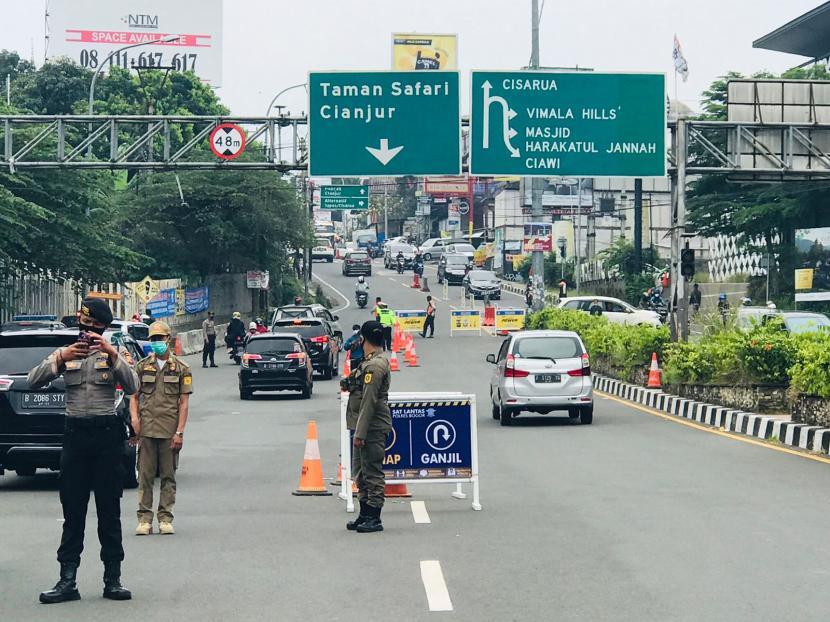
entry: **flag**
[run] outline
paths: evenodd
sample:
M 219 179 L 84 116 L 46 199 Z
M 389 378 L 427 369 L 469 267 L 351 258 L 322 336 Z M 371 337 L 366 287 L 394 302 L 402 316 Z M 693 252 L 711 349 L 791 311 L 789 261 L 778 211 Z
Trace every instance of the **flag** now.
M 680 43 L 676 35 L 675 34 L 674 39 L 673 58 L 676 72 L 680 74 L 684 82 L 687 80 L 689 72 L 688 65 L 682 51 Z

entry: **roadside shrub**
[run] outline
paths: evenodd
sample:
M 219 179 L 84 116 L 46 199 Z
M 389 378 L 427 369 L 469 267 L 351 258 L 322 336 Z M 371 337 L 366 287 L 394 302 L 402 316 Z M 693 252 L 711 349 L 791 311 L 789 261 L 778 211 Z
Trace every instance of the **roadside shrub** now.
M 790 380 L 790 393 L 802 393 L 830 399 L 830 334 L 823 332 L 801 335 L 793 338 L 796 347 L 795 360 L 788 372 Z
M 795 364 L 797 357 L 797 347 L 795 339 L 783 329 L 783 324 L 779 321 L 773 321 L 755 328 L 744 336 L 739 351 L 739 358 L 746 377 L 760 383 L 786 383 L 789 379 L 788 371 Z

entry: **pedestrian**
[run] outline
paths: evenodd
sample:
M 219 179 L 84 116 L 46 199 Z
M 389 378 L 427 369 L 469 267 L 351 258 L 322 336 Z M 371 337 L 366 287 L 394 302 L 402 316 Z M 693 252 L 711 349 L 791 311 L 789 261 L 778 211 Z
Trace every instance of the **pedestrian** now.
M 364 355 L 360 333 L 361 326 L 358 323 L 352 326 L 353 334 L 344 342 L 344 349 L 349 352 L 349 357 L 352 369 L 355 369 L 362 359 L 363 359 Z
M 293 261 L 295 273 L 297 279 L 301 279 L 303 273 L 302 266 L 303 254 L 300 249 L 295 249 L 293 256 Z
M 567 282 L 563 279 L 561 279 L 558 284 L 559 292 L 559 298 L 562 299 L 567 298 Z
M 216 325 L 214 313 L 208 310 L 207 318 L 202 322 L 203 341 L 203 368 L 207 367 L 208 357 L 210 360 L 210 367 L 214 368 L 218 367 L 214 361 L 216 342 Z
M 382 327 L 383 337 L 383 349 L 390 352 L 392 348 L 392 334 L 395 321 L 396 318 L 395 313 L 392 309 L 388 308 L 387 304 L 381 301 L 377 304 L 379 309 L 378 316 L 378 320 Z
M 430 332 L 429 338 L 433 338 L 434 334 L 434 325 L 436 308 L 432 301 L 432 296 L 428 295 L 426 298 L 427 302 L 426 313 L 426 317 L 424 323 L 423 330 L 421 334 L 423 338 L 426 338 L 427 328 Z
M 383 531 L 381 516 L 384 499 L 385 478 L 383 470 L 383 464 L 388 435 L 392 428 L 392 423 L 388 400 L 390 381 L 390 364 L 381 354 L 384 337 L 383 327 L 377 321 L 368 321 L 362 325 L 360 333 L 363 341 L 364 359 L 348 378 L 349 398 L 347 409 L 347 427 L 354 432 L 352 463 L 352 471 L 354 482 L 357 487 L 360 513 L 356 519 L 347 523 L 347 530 L 363 533 Z
M 152 533 L 153 511 L 153 491 L 156 474 L 160 477 L 159 503 L 156 513 L 160 535 L 171 535 L 175 533 L 173 526 L 173 509 L 176 498 L 176 482 L 175 473 L 189 411 L 189 397 L 193 390 L 191 369 L 186 363 L 170 352 L 171 330 L 166 323 L 159 321 L 151 325 L 149 336 L 153 353 L 138 363 L 136 370 L 140 380 L 140 391 L 132 397 L 130 404 L 131 421 L 135 434 L 130 444 L 139 446 L 138 475 L 139 485 L 136 535 L 148 535 Z
M 94 491 L 101 551 L 100 557 L 104 565 L 104 584 L 103 597 L 114 600 L 129 600 L 132 593 L 120 584 L 121 564 L 124 558 L 120 512 L 120 500 L 123 490 L 125 440 L 127 436 L 127 424 L 115 411 L 116 386 L 120 385 L 126 395 L 138 391 L 139 381 L 135 372 L 102 335 L 114 318 L 105 300 L 88 298 L 82 301 L 79 316 L 79 337 L 76 343 L 56 350 L 28 374 L 28 382 L 31 390 L 42 388 L 63 375 L 66 388 L 65 428 L 60 461 L 59 491 L 63 514 L 62 539 L 56 555 L 60 566 L 60 579 L 53 588 L 40 594 L 40 603 L 56 603 L 80 599 L 76 578 L 81 556 L 90 491 Z
M 690 295 L 689 302 L 692 308 L 694 314 L 698 314 L 701 304 L 702 296 L 701 292 L 697 283 L 693 284 L 693 290 Z

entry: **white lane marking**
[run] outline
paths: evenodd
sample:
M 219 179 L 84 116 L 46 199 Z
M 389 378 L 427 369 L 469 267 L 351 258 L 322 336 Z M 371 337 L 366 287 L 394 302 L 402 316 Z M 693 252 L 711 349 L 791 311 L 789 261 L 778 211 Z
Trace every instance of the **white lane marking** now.
M 426 509 L 425 502 L 423 501 L 411 501 L 411 509 L 415 523 L 418 524 L 429 524 L 431 521 Z
M 348 299 L 345 295 L 332 285 L 317 275 L 313 273 L 312 275 L 314 279 L 318 280 L 320 282 L 331 289 L 345 301 L 345 305 L 331 310 L 333 312 L 338 312 L 343 310 L 349 307 L 351 303 L 349 297 Z
M 453 607 L 441 568 L 439 560 L 427 560 L 420 562 L 421 577 L 423 582 L 429 606 L 429 611 L 452 611 Z

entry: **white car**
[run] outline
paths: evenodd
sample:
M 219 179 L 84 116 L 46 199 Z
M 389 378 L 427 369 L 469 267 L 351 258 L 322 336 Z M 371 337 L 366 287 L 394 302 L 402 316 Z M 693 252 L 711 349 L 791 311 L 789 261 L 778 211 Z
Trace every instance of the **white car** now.
M 328 238 L 318 237 L 313 248 L 311 253 L 312 261 L 319 259 L 324 260 L 329 263 L 333 262 L 335 257 L 335 252 L 331 242 Z
M 475 247 L 467 243 L 454 243 L 446 246 L 445 249 L 445 253 L 450 254 L 461 254 L 467 257 L 468 261 L 472 262 L 475 254 Z
M 662 325 L 659 314 L 653 311 L 639 309 L 617 298 L 598 296 L 580 296 L 561 299 L 557 306 L 562 309 L 589 312 L 591 306 L 594 301 L 599 302 L 602 309 L 601 315 L 607 318 L 610 322 L 629 325 L 649 325 L 657 328 Z
M 448 241 L 442 238 L 429 238 L 420 247 L 420 251 L 425 261 L 430 261 L 434 259 L 440 259 L 444 252 Z

